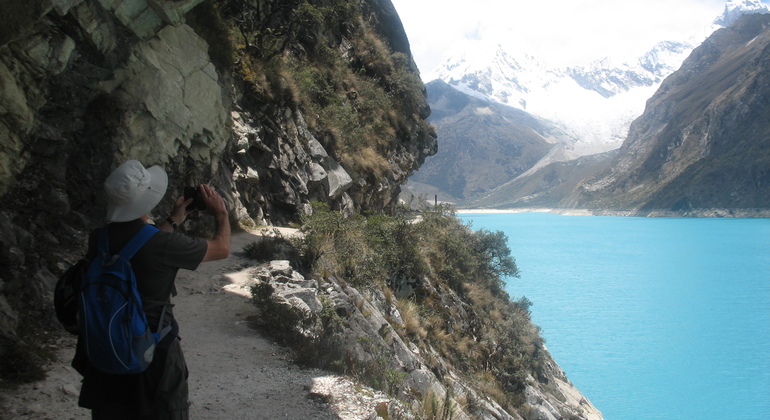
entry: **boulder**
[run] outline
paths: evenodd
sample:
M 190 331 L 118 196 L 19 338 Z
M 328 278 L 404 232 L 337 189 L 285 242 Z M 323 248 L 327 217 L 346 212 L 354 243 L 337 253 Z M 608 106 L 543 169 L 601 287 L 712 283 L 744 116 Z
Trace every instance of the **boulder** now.
M 333 199 L 340 198 L 353 184 L 353 180 L 345 169 L 341 167 L 337 161 L 328 155 L 325 149 L 315 137 L 311 137 L 308 144 L 309 153 L 313 160 L 308 166 L 310 175 L 310 180 L 316 182 L 322 182 L 328 198 Z
M 294 271 L 287 260 L 275 260 L 257 269 L 256 276 L 262 281 L 268 283 L 273 287 L 274 295 L 287 302 L 304 313 L 315 314 L 319 313 L 324 308 L 321 302 L 318 298 L 319 290 L 318 283 L 314 280 L 305 279 L 300 273 Z

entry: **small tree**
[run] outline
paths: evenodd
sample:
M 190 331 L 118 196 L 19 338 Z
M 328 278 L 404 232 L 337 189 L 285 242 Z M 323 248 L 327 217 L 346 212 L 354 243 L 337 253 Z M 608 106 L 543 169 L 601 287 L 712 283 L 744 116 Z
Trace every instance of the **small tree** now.
M 492 289 L 495 294 L 503 294 L 505 283 L 503 278 L 507 276 L 515 277 L 519 277 L 519 271 L 514 258 L 508 245 L 508 237 L 501 231 L 492 232 L 485 229 L 480 229 L 475 233 L 476 245 L 476 251 L 484 258 L 480 258 L 482 265 L 481 269 L 493 282 Z

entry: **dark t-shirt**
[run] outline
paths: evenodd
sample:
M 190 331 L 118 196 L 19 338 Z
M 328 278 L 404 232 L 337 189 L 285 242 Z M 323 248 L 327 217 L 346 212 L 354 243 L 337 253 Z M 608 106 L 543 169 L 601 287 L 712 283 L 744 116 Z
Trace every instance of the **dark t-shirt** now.
M 205 240 L 193 238 L 180 233 L 159 231 L 149 239 L 147 243 L 138 251 L 130 261 L 137 280 L 137 287 L 143 299 L 149 325 L 155 330 L 158 323 L 163 303 L 168 302 L 175 289 L 175 278 L 179 269 L 195 270 L 202 260 L 207 250 L 207 244 Z M 109 230 L 110 254 L 117 253 L 145 225 L 141 218 L 130 222 L 108 224 Z M 98 230 L 94 230 L 90 236 L 88 256 L 92 259 L 96 254 L 98 234 Z M 164 322 L 165 326 L 174 317 L 169 304 Z

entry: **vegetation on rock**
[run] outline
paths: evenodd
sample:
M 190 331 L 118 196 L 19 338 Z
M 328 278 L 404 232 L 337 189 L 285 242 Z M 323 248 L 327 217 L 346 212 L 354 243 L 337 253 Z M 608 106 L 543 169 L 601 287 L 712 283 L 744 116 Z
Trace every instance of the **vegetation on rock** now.
M 234 54 L 238 72 L 246 83 L 250 101 L 280 103 L 301 111 L 309 128 L 332 156 L 356 178 L 363 178 L 375 185 L 382 182 L 393 170 L 409 173 L 414 169 L 408 161 L 394 169 L 387 155 L 395 143 L 419 141 L 421 137 L 434 135 L 433 130 L 425 120 L 429 113 L 424 88 L 408 51 L 396 51 L 379 32 L 376 23 L 364 18 L 369 12 L 370 5 L 350 0 L 332 2 L 297 0 L 267 4 L 237 0 L 222 0 L 221 5 L 222 15 L 233 25 L 231 29 L 235 45 Z
M 0 90 L 1 102 L 14 105 L 0 120 L 12 144 L 0 154 L 8 164 L 0 179 L 0 347 L 2 377 L 29 382 L 40 377 L 42 352 L 30 352 L 31 347 L 46 349 L 37 333 L 53 327 L 50 293 L 57 276 L 83 253 L 88 231 L 100 224 L 106 205 L 101 183 L 117 163 L 129 158 L 163 166 L 169 175 L 169 193 L 154 211 L 153 220 L 163 220 L 182 187 L 207 182 L 223 194 L 233 223 L 249 227 L 303 222 L 303 235 L 292 243 L 282 238 L 257 242 L 246 251 L 259 259 L 291 261 L 261 272 L 271 279 L 322 291 L 307 311 L 291 309 L 276 297 L 280 282 L 257 285 L 253 299 L 263 310 L 262 327 L 282 332 L 278 339 L 297 348 L 299 359 L 347 372 L 397 395 L 426 377 L 439 377 L 443 384 L 419 390 L 423 418 L 448 418 L 461 411 L 503 412 L 495 400 L 512 410 L 547 399 L 558 406 L 539 378 L 547 365 L 549 379 L 566 381 L 546 352 L 537 329 L 529 320 L 529 300 L 510 301 L 503 280 L 518 273 L 502 234 L 468 229 L 444 207 L 425 213 L 419 223 L 397 213 L 400 186 L 437 148 L 435 130 L 425 121 L 430 112 L 406 36 L 392 3 L 386 0 L 229 0 L 147 3 L 142 0 L 125 0 L 117 10 L 109 3 L 77 0 L 46 10 L 31 9 L 21 17 L 25 25 L 10 25 L 0 36 L 0 72 L 11 89 Z M 202 225 L 191 218 L 180 230 L 205 236 Z
M 437 377 L 446 379 L 458 373 L 477 390 L 493 398 L 510 412 L 517 412 L 524 404 L 523 391 L 529 378 L 541 376 L 548 356 L 538 327 L 531 322 L 529 308 L 532 303 L 524 296 L 513 302 L 505 290 L 505 279 L 519 275 L 503 232 L 475 231 L 460 221 L 449 208 L 441 207 L 426 211 L 415 221 L 406 214 L 345 217 L 318 204 L 313 214 L 303 218 L 302 234 L 294 242 L 307 276 L 356 288 L 374 307 L 395 308 L 388 322 L 403 341 L 419 348 L 425 362 Z M 286 343 L 294 346 L 300 356 L 309 353 L 315 355 L 309 361 L 327 368 L 341 370 L 394 395 L 403 390 L 405 373 L 393 368 L 389 360 L 392 350 L 366 337 L 357 337 L 358 343 L 374 356 L 365 363 L 340 349 L 350 348 L 350 343 L 341 343 L 337 330 L 347 322 L 346 315 L 335 312 L 327 299 L 326 308 L 315 320 L 322 326 L 314 335 L 300 334 L 314 321 L 309 313 L 282 316 L 267 329 L 278 337 L 285 337 L 287 330 L 298 332 Z M 253 288 L 254 302 L 266 313 L 275 311 L 276 300 L 269 298 L 269 285 L 261 284 Z M 466 410 L 473 411 L 473 395 L 460 398 Z

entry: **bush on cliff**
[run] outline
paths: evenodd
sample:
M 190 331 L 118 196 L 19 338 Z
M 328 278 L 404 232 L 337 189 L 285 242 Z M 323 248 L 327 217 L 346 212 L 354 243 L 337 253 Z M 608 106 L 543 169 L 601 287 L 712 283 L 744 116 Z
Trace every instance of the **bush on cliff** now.
M 441 207 L 423 213 L 420 221 L 415 221 L 405 215 L 386 216 L 381 215 L 345 217 L 323 205 L 315 205 L 313 215 L 303 217 L 302 235 L 295 243 L 306 268 L 320 278 L 338 278 L 369 296 L 384 296 L 382 305 L 389 307 L 393 304 L 398 308 L 402 321 L 391 325 L 405 341 L 414 343 L 428 355 L 435 351 L 438 356 L 426 361 L 440 379 L 448 368 L 466 375 L 467 379 L 507 408 L 516 410 L 523 402 L 522 392 L 527 376 L 539 376 L 545 355 L 544 342 L 537 327 L 531 323 L 529 308 L 532 304 L 525 296 L 513 302 L 505 290 L 505 278 L 518 276 L 518 269 L 507 245 L 507 238 L 500 232 L 474 231 L 460 221 L 451 210 Z M 342 367 L 347 372 L 357 372 L 371 383 L 387 390 L 393 390 L 398 376 L 384 377 L 382 367 L 351 366 L 351 360 L 329 361 L 326 367 Z M 305 345 L 318 345 L 322 339 Z

